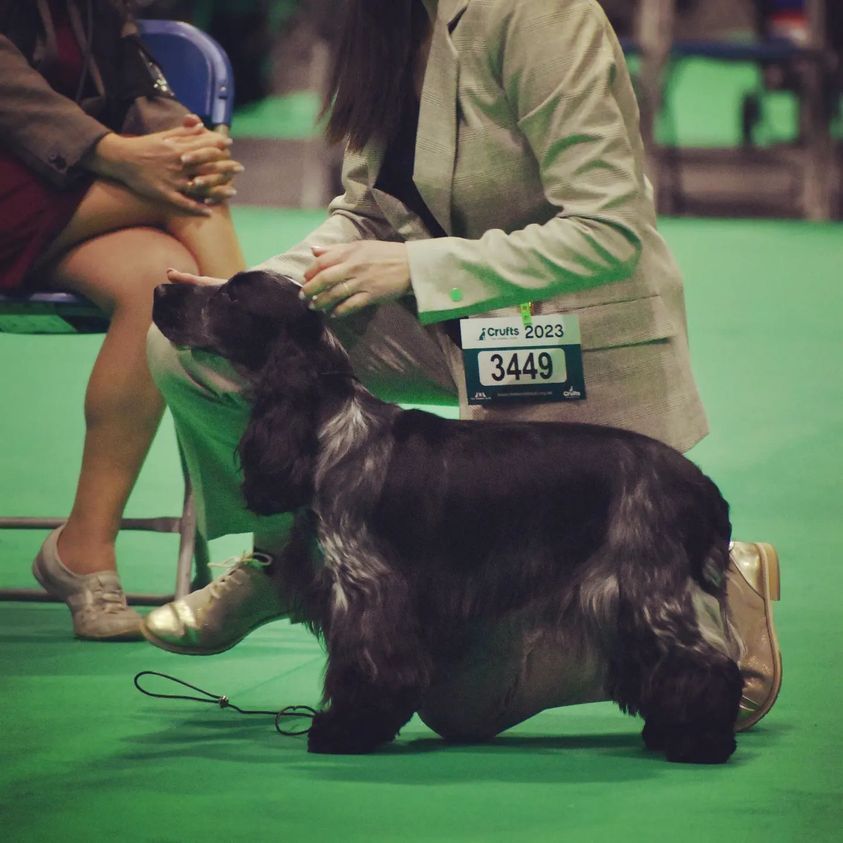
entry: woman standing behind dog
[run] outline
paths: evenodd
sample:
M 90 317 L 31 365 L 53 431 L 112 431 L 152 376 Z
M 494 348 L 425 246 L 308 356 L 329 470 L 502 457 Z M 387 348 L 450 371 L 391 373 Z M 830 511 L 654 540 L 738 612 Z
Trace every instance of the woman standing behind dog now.
M 186 271 L 228 275 L 243 268 L 243 259 L 225 202 L 234 192 L 228 182 L 242 167 L 230 158 L 228 138 L 210 131 L 174 99 L 163 77 L 142 49 L 135 26 L 124 4 L 118 0 L 0 0 L 0 289 L 61 288 L 82 293 L 110 316 L 110 326 L 89 379 L 85 402 L 86 439 L 74 505 L 65 525 L 48 536 L 32 569 L 43 586 L 70 605 L 76 636 L 94 639 L 139 638 L 140 615 L 128 607 L 116 573 L 115 542 L 123 509 L 159 422 L 164 404 L 149 374 L 143 347 L 151 316 L 152 291 L 170 266 Z
M 658 228 L 638 127 L 638 110 L 621 48 L 596 0 L 347 0 L 345 26 L 334 69 L 328 135 L 346 142 L 344 193 L 330 205 L 330 218 L 303 243 L 263 265 L 299 280 L 312 307 L 335 316 L 359 378 L 381 398 L 409 401 L 448 396 L 459 401 L 462 418 L 582 421 L 636 430 L 685 451 L 706 434 L 706 423 L 689 364 L 682 280 Z M 200 522 L 207 537 L 254 530 L 256 547 L 271 554 L 283 546 L 284 519 L 259 519 L 246 512 L 231 458 L 250 412 L 241 377 L 223 361 L 174 349 L 154 329 L 150 336 L 151 368 L 173 411 L 201 501 Z M 452 675 L 439 677 L 423 716 L 436 730 L 451 736 L 487 736 L 551 705 L 605 698 L 602 682 L 553 643 L 532 638 L 529 628 L 487 629 Z M 459 321 L 477 315 L 517 318 L 524 310 L 542 316 L 564 313 L 579 318 L 584 388 L 562 397 L 574 400 L 468 403 L 479 397 L 467 388 Z M 176 652 L 202 654 L 226 650 L 259 625 L 288 611 L 257 561 L 244 560 L 217 582 L 147 616 L 143 632 L 153 643 Z M 737 543 L 732 558 L 729 587 L 733 618 L 747 648 L 742 728 L 756 722 L 773 705 L 780 683 L 780 665 L 769 606 L 779 570 L 770 546 Z M 171 281 L 202 282 L 195 276 L 171 273 Z

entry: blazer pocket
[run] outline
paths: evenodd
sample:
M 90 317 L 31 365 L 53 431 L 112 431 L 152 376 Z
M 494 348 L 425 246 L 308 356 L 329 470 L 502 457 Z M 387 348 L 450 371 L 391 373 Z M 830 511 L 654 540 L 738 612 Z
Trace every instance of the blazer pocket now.
M 544 309 L 539 302 L 536 308 L 538 314 L 546 314 L 558 312 L 574 314 L 579 318 L 582 350 L 593 350 L 646 343 L 670 338 L 677 333 L 676 325 L 661 297 L 656 295 L 639 299 L 606 303 L 587 307 L 567 309 L 545 303 Z

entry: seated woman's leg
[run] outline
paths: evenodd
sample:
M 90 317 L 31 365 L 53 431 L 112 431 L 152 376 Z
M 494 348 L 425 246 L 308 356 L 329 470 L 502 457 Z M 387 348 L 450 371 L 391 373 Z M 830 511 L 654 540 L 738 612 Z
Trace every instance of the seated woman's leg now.
M 39 261 L 39 267 L 48 268 L 71 248 L 100 235 L 122 229 L 137 227 L 154 227 L 170 235 L 188 251 L 200 273 L 220 277 L 229 277 L 244 268 L 245 261 L 226 205 L 211 206 L 209 216 L 191 215 L 164 204 L 141 197 L 119 183 L 99 180 L 92 184 L 67 226 L 61 231 Z M 161 272 L 157 277 L 159 284 L 166 280 Z
M 163 268 L 170 264 L 195 268 L 192 256 L 178 241 L 160 230 L 139 227 L 118 230 L 83 241 L 66 252 L 54 265 L 49 284 L 81 293 L 110 315 L 110 325 L 90 375 L 85 398 L 86 434 L 81 468 L 73 508 L 59 539 L 59 555 L 66 566 L 76 574 L 115 569 L 114 545 L 123 510 L 158 425 L 164 404 L 148 373 L 144 344 L 151 316 L 152 288 L 163 278 Z
M 111 317 L 110 326 L 90 378 L 85 400 L 86 436 L 82 467 L 72 512 L 59 538 L 59 554 L 70 571 L 81 573 L 115 569 L 114 544 L 123 510 L 161 417 L 163 403 L 148 373 L 144 342 L 151 319 L 152 290 L 166 281 L 165 270 L 171 266 L 187 271 L 232 274 L 243 268 L 244 261 L 226 206 L 215 206 L 210 216 L 191 216 L 138 196 L 118 183 L 95 181 L 72 217 L 40 260 L 37 270 L 49 286 L 78 292 L 90 299 Z
M 134 615 L 135 635 L 141 618 L 127 609 L 116 619 L 113 605 L 104 599 L 101 613 L 92 604 L 92 596 L 79 596 L 93 581 L 81 577 L 115 570 L 115 541 L 124 507 L 160 420 L 164 404 L 151 379 L 145 355 L 145 338 L 151 320 L 152 290 L 166 279 L 166 269 L 171 266 L 191 272 L 234 273 L 243 268 L 243 259 L 226 207 L 215 207 L 209 216 L 189 217 L 139 197 L 117 184 L 95 181 L 66 227 L 56 238 L 34 269 L 34 277 L 48 287 L 73 290 L 94 301 L 110 318 L 110 326 L 90 376 L 85 401 L 86 434 L 81 470 L 71 514 L 62 530 L 52 534 L 39 555 L 39 573 L 46 574 L 45 586 L 66 598 L 70 606 L 88 604 L 83 620 L 78 609 L 73 608 L 76 632 L 84 637 L 128 637 Z

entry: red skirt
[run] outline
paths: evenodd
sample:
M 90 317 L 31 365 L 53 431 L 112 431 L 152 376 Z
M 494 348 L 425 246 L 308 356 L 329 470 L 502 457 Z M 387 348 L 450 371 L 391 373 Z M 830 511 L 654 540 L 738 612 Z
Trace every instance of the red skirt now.
M 38 176 L 10 152 L 0 147 L 0 290 L 13 290 L 26 286 L 34 279 L 27 278 L 34 263 L 68 223 L 93 182 L 93 176 L 86 177 L 67 189 L 59 190 Z

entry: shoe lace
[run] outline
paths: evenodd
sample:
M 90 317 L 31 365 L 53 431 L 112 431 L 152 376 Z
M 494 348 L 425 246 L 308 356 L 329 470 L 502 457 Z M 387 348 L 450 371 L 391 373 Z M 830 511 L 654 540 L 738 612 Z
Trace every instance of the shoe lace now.
M 258 552 L 243 552 L 242 554 L 233 556 L 221 562 L 210 563 L 209 567 L 225 570 L 222 574 L 213 580 L 209 587 L 210 592 L 215 598 L 230 584 L 237 581 L 239 572 L 247 568 L 260 570 L 269 566 L 272 561 L 272 557 L 266 554 Z
M 84 609 L 88 612 L 115 614 L 125 611 L 128 607 L 125 594 L 119 584 L 104 583 L 102 579 L 98 579 L 95 587 L 91 589 L 92 603 Z

